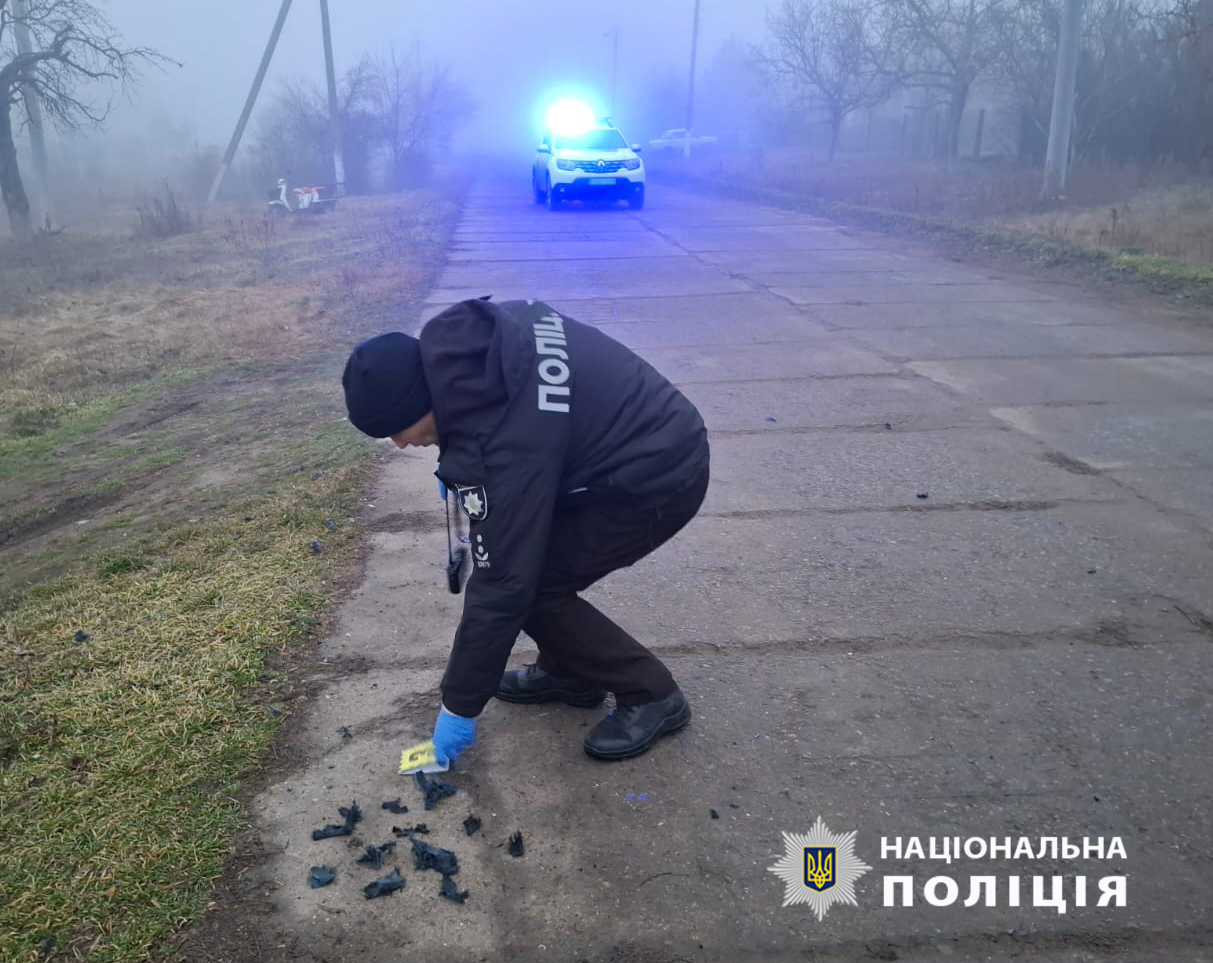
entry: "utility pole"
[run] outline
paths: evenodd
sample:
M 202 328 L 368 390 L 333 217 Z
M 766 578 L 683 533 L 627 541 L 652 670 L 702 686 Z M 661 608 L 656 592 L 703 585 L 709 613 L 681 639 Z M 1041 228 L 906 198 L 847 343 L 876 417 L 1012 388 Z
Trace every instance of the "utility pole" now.
M 686 118 L 686 132 L 684 142 L 684 156 L 690 157 L 691 151 L 691 131 L 693 127 L 694 96 L 700 5 L 700 0 L 695 0 L 694 8 L 690 64 Z
M 36 88 L 28 83 L 21 86 L 28 119 L 38 204 L 36 221 L 40 221 L 43 227 L 48 231 L 53 228 L 53 203 L 50 186 L 48 157 L 45 142 L 40 97 Z M 26 0 L 13 0 L 12 12 L 17 51 L 22 56 L 32 53 L 32 42 L 27 20 L 28 13 Z
M 340 114 L 338 108 L 337 92 L 332 47 L 328 0 L 320 0 L 323 39 L 330 114 L 330 134 L 332 142 L 335 183 L 335 192 L 338 197 L 345 195 L 345 175 L 343 159 L 343 138 Z
M 230 167 L 259 93 L 288 13 L 292 0 L 283 0 L 275 23 L 247 99 L 208 196 L 207 203 L 213 203 L 219 191 L 227 172 Z
M 1042 193 L 1042 199 L 1051 200 L 1063 197 L 1068 171 L 1079 51 L 1083 13 L 1083 0 L 1065 0 L 1059 43 L 1059 47 Z

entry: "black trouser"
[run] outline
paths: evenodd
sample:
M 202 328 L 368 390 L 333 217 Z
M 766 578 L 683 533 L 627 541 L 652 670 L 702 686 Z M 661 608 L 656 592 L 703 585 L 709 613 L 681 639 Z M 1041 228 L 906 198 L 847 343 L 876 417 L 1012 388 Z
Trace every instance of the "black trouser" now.
M 524 630 L 539 646 L 538 666 L 553 675 L 580 679 L 613 692 L 620 706 L 656 700 L 671 694 L 677 686 L 666 666 L 637 640 L 577 594 L 612 571 L 632 565 L 672 537 L 692 519 L 702 503 L 708 487 L 709 473 L 707 467 L 690 487 L 660 504 L 643 507 L 618 502 L 556 508 L 539 587 Z

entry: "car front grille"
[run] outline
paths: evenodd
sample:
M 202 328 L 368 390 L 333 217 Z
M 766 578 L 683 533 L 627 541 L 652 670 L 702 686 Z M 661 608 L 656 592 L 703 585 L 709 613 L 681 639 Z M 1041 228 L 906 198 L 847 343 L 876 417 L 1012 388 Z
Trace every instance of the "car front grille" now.
M 577 169 L 592 174 L 601 174 L 614 173 L 620 170 L 623 166 L 623 162 L 615 160 L 604 160 L 600 161 L 594 160 L 586 160 L 577 162 Z

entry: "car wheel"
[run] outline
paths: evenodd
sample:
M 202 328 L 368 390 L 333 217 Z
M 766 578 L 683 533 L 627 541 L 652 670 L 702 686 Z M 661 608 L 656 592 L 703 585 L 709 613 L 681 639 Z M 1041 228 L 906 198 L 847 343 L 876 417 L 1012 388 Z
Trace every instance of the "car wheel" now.
M 534 202 L 537 204 L 544 204 L 547 198 L 546 192 L 539 187 L 536 178 L 532 174 L 532 185 L 534 197 Z
M 549 177 L 546 181 L 546 197 L 549 210 L 558 210 L 561 205 L 561 201 L 557 194 L 553 189 Z
M 643 186 L 639 186 L 635 191 L 632 196 L 628 198 L 628 204 L 631 209 L 636 210 L 643 209 L 645 200 L 645 190 Z

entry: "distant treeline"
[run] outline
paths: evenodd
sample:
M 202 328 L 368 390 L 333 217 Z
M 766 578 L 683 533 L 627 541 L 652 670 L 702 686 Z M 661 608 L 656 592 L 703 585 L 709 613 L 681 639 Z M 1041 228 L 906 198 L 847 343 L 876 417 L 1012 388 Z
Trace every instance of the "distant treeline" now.
M 940 117 L 939 153 L 950 157 L 971 149 L 969 132 L 961 142 L 962 122 L 971 130 L 978 106 L 1014 119 L 1013 151 L 1026 161 L 1043 158 L 1051 113 L 1063 0 L 783 0 L 768 12 L 766 38 L 754 46 L 732 41 L 721 48 L 705 70 L 697 107 L 698 125 L 748 141 L 771 142 L 832 128 L 831 153 L 844 126 L 853 130 L 862 114 L 899 118 L 903 111 L 935 111 Z M 1213 166 L 1213 0 L 1085 0 L 1072 143 L 1076 158 L 1139 163 L 1164 158 L 1205 169 Z

